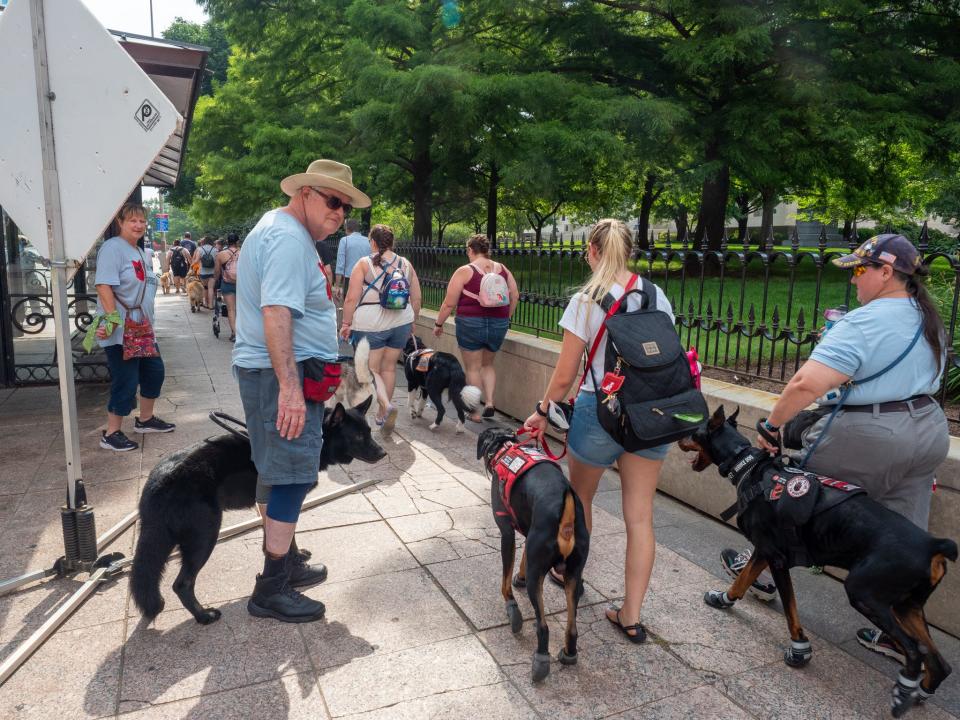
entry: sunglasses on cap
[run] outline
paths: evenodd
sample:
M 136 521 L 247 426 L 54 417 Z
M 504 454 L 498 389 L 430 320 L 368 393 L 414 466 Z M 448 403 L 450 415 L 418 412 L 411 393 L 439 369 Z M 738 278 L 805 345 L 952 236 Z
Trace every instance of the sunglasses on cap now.
M 331 210 L 335 210 L 343 208 L 344 214 L 348 214 L 352 211 L 353 207 L 350 203 L 343 202 L 340 198 L 323 192 L 311 186 L 312 191 L 325 199 L 326 206 Z

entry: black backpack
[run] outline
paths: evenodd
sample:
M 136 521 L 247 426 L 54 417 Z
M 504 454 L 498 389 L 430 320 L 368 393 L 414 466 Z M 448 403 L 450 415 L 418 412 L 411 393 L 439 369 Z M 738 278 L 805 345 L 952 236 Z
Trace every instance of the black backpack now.
M 184 255 L 184 249 L 181 247 L 175 247 L 171 256 L 170 264 L 176 272 L 183 272 L 187 270 L 189 266 L 189 262 Z
M 708 417 L 708 409 L 703 395 L 695 386 L 688 360 L 670 316 L 657 309 L 657 288 L 648 280 L 640 277 L 641 289 L 635 287 L 638 278 L 635 274 L 622 297 L 617 299 L 608 293 L 600 303 L 607 314 L 594 342 L 587 363 L 587 371 L 591 373 L 597 398 L 597 413 L 600 424 L 609 435 L 629 453 L 673 442 L 691 435 Z M 593 375 L 592 359 L 605 332 L 607 337 L 605 351 L 605 374 L 599 383 Z M 626 299 L 633 293 L 642 294 L 643 302 L 639 310 L 627 311 Z
M 211 269 L 215 267 L 215 247 L 207 245 L 201 248 L 200 261 L 202 267 L 206 269 Z

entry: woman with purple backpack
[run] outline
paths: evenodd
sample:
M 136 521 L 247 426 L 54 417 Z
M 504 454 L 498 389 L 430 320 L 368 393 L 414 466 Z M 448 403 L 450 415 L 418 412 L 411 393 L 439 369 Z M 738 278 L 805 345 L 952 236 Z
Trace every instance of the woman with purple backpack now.
M 519 299 L 519 291 L 514 277 L 507 267 L 489 258 L 490 239 L 481 234 L 474 234 L 467 242 L 466 254 L 469 262 L 456 270 L 447 287 L 447 292 L 435 322 L 434 336 L 442 336 L 444 322 L 456 307 L 456 338 L 464 364 L 467 384 L 482 388 L 485 401 L 482 418 L 493 418 L 496 379 L 494 359 L 502 344 Z M 476 413 L 469 416 L 472 421 L 481 422 L 481 416 Z

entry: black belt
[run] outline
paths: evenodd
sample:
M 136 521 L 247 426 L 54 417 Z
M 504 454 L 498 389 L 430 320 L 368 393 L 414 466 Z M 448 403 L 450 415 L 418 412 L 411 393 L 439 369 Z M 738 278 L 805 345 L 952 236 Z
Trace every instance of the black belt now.
M 862 413 L 873 413 L 875 407 L 879 413 L 908 412 L 911 410 L 911 404 L 913 409 L 920 409 L 936 402 L 930 395 L 918 395 L 901 401 L 890 401 L 877 404 L 859 405 L 849 405 L 845 404 L 842 408 L 843 412 Z

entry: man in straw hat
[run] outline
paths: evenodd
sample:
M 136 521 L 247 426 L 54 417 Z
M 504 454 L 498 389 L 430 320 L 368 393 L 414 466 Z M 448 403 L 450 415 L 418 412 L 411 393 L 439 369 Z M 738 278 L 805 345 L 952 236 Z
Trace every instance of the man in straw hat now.
M 291 622 L 308 622 L 322 618 L 325 606 L 293 589 L 323 582 L 327 573 L 325 566 L 306 564 L 307 555 L 296 548 L 294 535 L 302 501 L 316 480 L 322 437 L 323 403 L 304 401 L 300 364 L 309 357 L 331 362 L 338 358 L 336 312 L 330 287 L 314 245 L 337 230 L 353 207 L 369 207 L 370 198 L 353 186 L 350 166 L 323 159 L 312 162 L 306 172 L 286 177 L 279 186 L 291 198 L 286 206 L 266 212 L 247 237 L 237 265 L 236 338 L 233 355 L 254 461 L 258 471 L 257 503 L 264 520 L 264 566 L 247 606 L 250 614 Z

